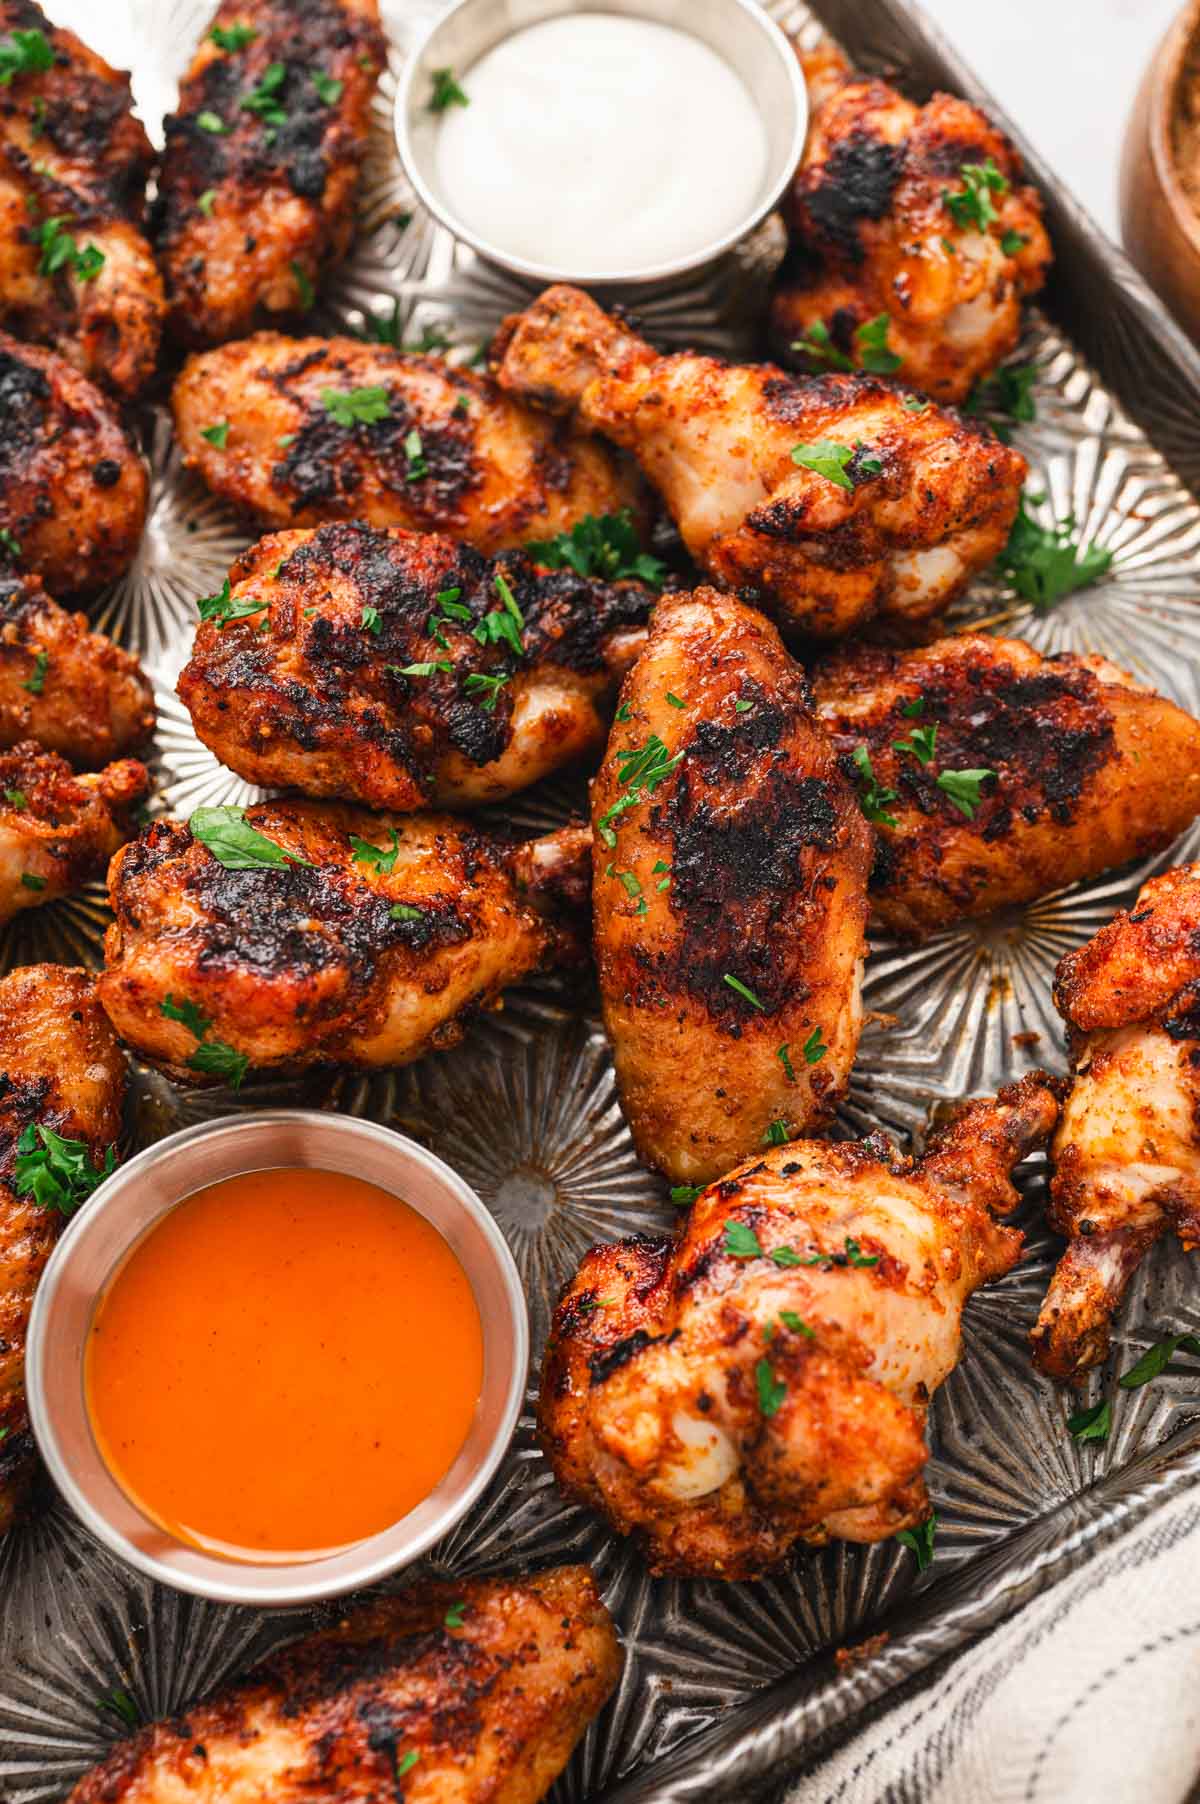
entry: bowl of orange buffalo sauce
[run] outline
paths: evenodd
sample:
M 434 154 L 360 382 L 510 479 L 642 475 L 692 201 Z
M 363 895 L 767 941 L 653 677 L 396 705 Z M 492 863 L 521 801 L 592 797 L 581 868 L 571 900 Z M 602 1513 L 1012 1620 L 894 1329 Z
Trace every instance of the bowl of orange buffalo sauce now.
M 86 1526 L 117 1554 L 162 1583 L 214 1599 L 270 1607 L 305 1604 L 374 1583 L 420 1556 L 465 1513 L 492 1477 L 515 1428 L 527 1375 L 529 1333 L 524 1293 L 508 1246 L 476 1194 L 441 1160 L 387 1127 L 341 1115 L 280 1110 L 205 1123 L 166 1138 L 116 1171 L 62 1236 L 39 1287 L 29 1329 L 25 1372 L 34 1433 L 52 1478 Z

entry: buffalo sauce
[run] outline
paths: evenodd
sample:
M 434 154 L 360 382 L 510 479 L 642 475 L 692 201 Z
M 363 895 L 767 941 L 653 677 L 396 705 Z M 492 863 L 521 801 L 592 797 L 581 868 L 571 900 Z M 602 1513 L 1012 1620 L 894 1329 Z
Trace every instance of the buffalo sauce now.
M 334 1172 L 289 1167 L 241 1174 L 194 1193 L 162 1217 L 128 1255 L 100 1299 L 89 1334 L 84 1379 L 93 1433 L 107 1466 L 134 1503 L 175 1537 L 228 1557 L 309 1557 L 354 1543 L 393 1524 L 427 1496 L 452 1465 L 468 1434 L 483 1382 L 483 1346 L 479 1312 L 466 1274 L 440 1233 L 409 1205 L 367 1181 Z

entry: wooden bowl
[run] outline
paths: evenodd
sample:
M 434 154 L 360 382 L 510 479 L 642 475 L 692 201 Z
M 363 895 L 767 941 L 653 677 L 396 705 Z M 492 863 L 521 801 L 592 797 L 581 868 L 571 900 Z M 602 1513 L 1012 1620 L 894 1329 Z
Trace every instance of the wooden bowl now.
M 1144 74 L 1126 129 L 1120 169 L 1120 210 L 1123 241 L 1129 256 L 1192 338 L 1200 342 L 1200 0 L 1190 0 L 1170 27 Z M 1181 138 L 1190 135 L 1194 172 L 1190 196 L 1182 171 Z

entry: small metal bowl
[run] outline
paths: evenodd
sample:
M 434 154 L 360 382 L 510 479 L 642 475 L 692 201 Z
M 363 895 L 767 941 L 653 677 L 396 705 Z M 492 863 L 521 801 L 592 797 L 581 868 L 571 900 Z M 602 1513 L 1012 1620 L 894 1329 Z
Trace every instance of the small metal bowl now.
M 493 1476 L 515 1428 L 527 1377 L 529 1333 L 525 1299 L 512 1254 L 478 1197 L 446 1164 L 412 1141 L 375 1123 L 342 1115 L 288 1110 L 221 1119 L 175 1133 L 139 1154 L 107 1180 L 63 1234 L 38 1287 L 30 1321 L 25 1366 L 30 1416 L 40 1451 L 58 1488 L 89 1530 L 118 1555 L 159 1582 L 212 1599 L 271 1608 L 307 1604 L 375 1583 L 419 1557 L 464 1515 Z M 482 1392 L 468 1437 L 450 1470 L 428 1497 L 392 1526 L 345 1549 L 300 1563 L 217 1558 L 175 1538 L 139 1511 L 109 1471 L 93 1438 L 84 1392 L 84 1350 L 96 1303 L 124 1257 L 152 1225 L 181 1199 L 215 1182 L 248 1171 L 291 1166 L 311 1167 L 359 1177 L 399 1196 L 437 1228 L 461 1263 L 474 1292 L 485 1340 Z
M 775 206 L 799 164 L 807 128 L 807 93 L 799 61 L 787 39 L 756 0 L 458 0 L 416 44 L 403 72 L 396 99 L 395 128 L 400 158 L 422 205 L 454 235 L 488 261 L 537 284 L 565 281 L 592 288 L 620 285 L 631 289 L 673 278 L 715 262 L 748 235 Z M 735 229 L 675 260 L 648 267 L 582 273 L 529 261 L 477 234 L 457 216 L 439 189 L 436 167 L 437 116 L 427 106 L 434 70 L 450 67 L 464 80 L 481 56 L 514 33 L 543 21 L 577 12 L 618 14 L 676 27 L 709 45 L 740 77 L 759 107 L 769 140 L 767 169 L 752 209 Z

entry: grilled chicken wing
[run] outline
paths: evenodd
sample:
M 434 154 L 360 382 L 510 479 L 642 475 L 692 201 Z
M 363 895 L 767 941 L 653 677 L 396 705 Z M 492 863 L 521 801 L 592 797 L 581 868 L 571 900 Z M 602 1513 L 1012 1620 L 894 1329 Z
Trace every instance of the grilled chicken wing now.
M 623 1106 L 641 1157 L 679 1182 L 709 1181 L 778 1133 L 798 1134 L 825 1120 L 844 1091 L 857 1046 L 871 834 L 811 710 L 806 680 L 765 618 L 733 598 L 705 589 L 664 599 L 654 615 L 647 649 L 627 679 L 604 765 L 593 786 L 595 944 L 604 1009 Z
M 375 0 L 328 0 L 299 6 L 294 0 L 224 0 L 182 83 L 179 110 L 165 120 L 166 143 L 160 179 L 160 251 L 166 276 L 172 333 L 187 345 L 215 344 L 308 310 L 322 276 L 345 256 L 353 233 L 355 195 L 366 147 L 372 94 L 387 57 Z
M 692 354 L 661 357 L 578 290 L 557 285 L 503 327 L 496 344 L 499 382 L 513 393 L 577 420 L 632 452 L 664 498 L 690 553 L 706 572 L 726 585 L 756 585 L 783 619 L 821 637 L 845 633 L 875 614 L 916 621 L 938 613 L 1003 546 L 1017 509 L 1025 461 L 985 429 L 933 407 L 910 411 L 902 390 L 866 374 L 795 378 L 770 365 L 735 366 Z
M 7 570 L 0 563 L 0 750 L 30 739 L 81 767 L 97 766 L 138 747 L 151 735 L 155 721 L 154 693 L 135 658 L 89 627 L 84 614 L 67 612 L 51 600 L 36 577 Z
M 966 634 L 903 653 L 859 645 L 841 650 L 813 672 L 818 711 L 879 830 L 871 887 L 874 917 L 899 934 L 920 935 L 1007 904 L 1016 904 L 1167 846 L 1200 811 L 1200 723 L 1099 656 L 1043 656 L 1020 640 Z
M 94 774 L 76 776 L 62 758 L 29 740 L 0 755 L 0 925 L 24 909 L 55 901 L 102 873 L 109 858 L 131 835 L 133 810 L 148 794 L 150 783 L 146 767 L 134 760 L 121 760 Z
M 52 26 L 34 0 L 0 0 L 0 42 L 21 44 L 24 61 L 0 92 L 0 322 L 18 335 L 51 346 L 92 379 L 126 397 L 144 386 L 155 368 L 164 307 L 162 281 L 143 229 L 146 179 L 154 156 L 150 142 L 132 113 L 129 77 L 113 70 L 70 31 Z
M 98 982 L 101 1001 L 121 1036 L 184 1083 L 215 1075 L 190 1026 L 164 1013 L 163 1003 L 194 1004 L 209 1024 L 204 1037 L 256 1068 L 334 1063 L 391 1067 L 458 1043 L 464 1015 L 496 1004 L 503 989 L 574 948 L 573 930 L 560 903 L 579 904 L 586 894 L 587 829 L 574 827 L 517 846 L 501 842 L 448 815 L 382 816 L 349 807 L 282 801 L 256 804 L 245 811 L 245 822 L 287 855 L 285 863 L 228 869 L 181 821 L 156 821 L 111 864 L 108 889 L 116 920 L 105 938 L 107 969 Z M 225 824 L 242 811 L 219 810 Z
M 421 531 L 445 531 L 488 553 L 554 534 L 588 514 L 603 515 L 641 504 L 638 480 L 604 445 L 569 426 L 556 425 L 506 397 L 485 377 L 432 356 L 414 355 L 349 339 L 292 339 L 261 332 L 248 340 L 190 358 L 174 389 L 174 418 L 186 461 L 215 493 L 267 527 L 309 526 L 349 518 Z M 228 424 L 223 446 L 204 439 L 206 427 Z
M 349 523 L 266 537 L 232 570 L 228 618 L 204 622 L 178 686 L 198 734 L 226 765 L 251 782 L 404 811 L 429 804 L 467 806 L 514 793 L 604 743 L 603 705 L 645 639 L 642 625 L 655 597 L 637 583 L 606 584 L 563 571 L 544 572 L 519 552 L 492 561 L 450 539 Z
M 825 46 L 804 59 L 813 110 L 805 152 L 785 210 L 795 238 L 772 301 L 771 337 L 780 358 L 814 367 L 889 369 L 942 402 L 964 401 L 976 381 L 1015 349 L 1020 335 L 1021 302 L 1041 288 L 1052 255 L 1036 190 L 1023 181 L 1019 154 L 982 113 L 965 101 L 940 92 L 919 108 L 878 78 L 853 73 Z
M 15 554 L 57 594 L 93 589 L 121 574 L 133 558 L 145 521 L 148 491 L 147 473 L 113 410 L 98 390 L 61 357 L 38 347 L 24 345 L 0 332 L 0 554 Z
M 57 1207 L 40 1205 L 16 1171 L 20 1141 L 39 1125 L 65 1138 L 85 1141 L 97 1170 L 120 1133 L 125 1068 L 112 1029 L 95 999 L 93 979 L 83 971 L 48 964 L 19 968 L 0 980 L 0 1536 L 9 1529 L 24 1500 L 36 1457 L 23 1392 L 23 1355 L 33 1294 L 66 1216 Z
M 247 1677 L 168 1721 L 151 1724 L 118 1746 L 74 1787 L 69 1804 L 286 1804 L 317 1799 L 356 1804 L 387 1798 L 414 1804 L 536 1804 L 565 1765 L 576 1742 L 616 1686 L 623 1659 L 613 1626 L 586 1566 L 552 1568 L 535 1576 L 420 1584 L 356 1608 L 347 1618 L 272 1655 Z M 462 1625 L 446 1626 L 452 1604 Z
M 802 1141 L 767 1151 L 702 1192 L 673 1240 L 645 1237 L 592 1249 L 557 1308 L 542 1375 L 538 1425 L 556 1477 L 568 1493 L 602 1512 L 614 1529 L 643 1538 L 653 1571 L 737 1579 L 752 1578 L 783 1558 L 797 1540 L 876 1542 L 927 1516 L 925 1420 L 929 1398 L 958 1362 L 961 1308 L 974 1289 L 1015 1265 L 1022 1235 L 993 1221 L 1016 1201 L 1009 1170 L 1050 1134 L 1058 1113 L 1056 1081 L 1036 1076 L 970 1105 L 916 1163 L 896 1154 L 881 1135 L 857 1144 Z
M 1200 1244 L 1200 864 L 1172 869 L 1143 885 L 1133 911 L 1122 911 L 1084 946 L 1063 958 L 1056 973 L 1055 1002 L 1068 1027 L 1075 1077 L 1053 1146 L 1049 1220 L 1070 1241 L 1055 1272 L 1032 1336 L 1035 1362 L 1045 1373 L 1062 1380 L 1078 1379 L 1108 1355 L 1110 1322 L 1143 1255 L 1163 1232 L 1175 1231 L 1188 1251 Z

